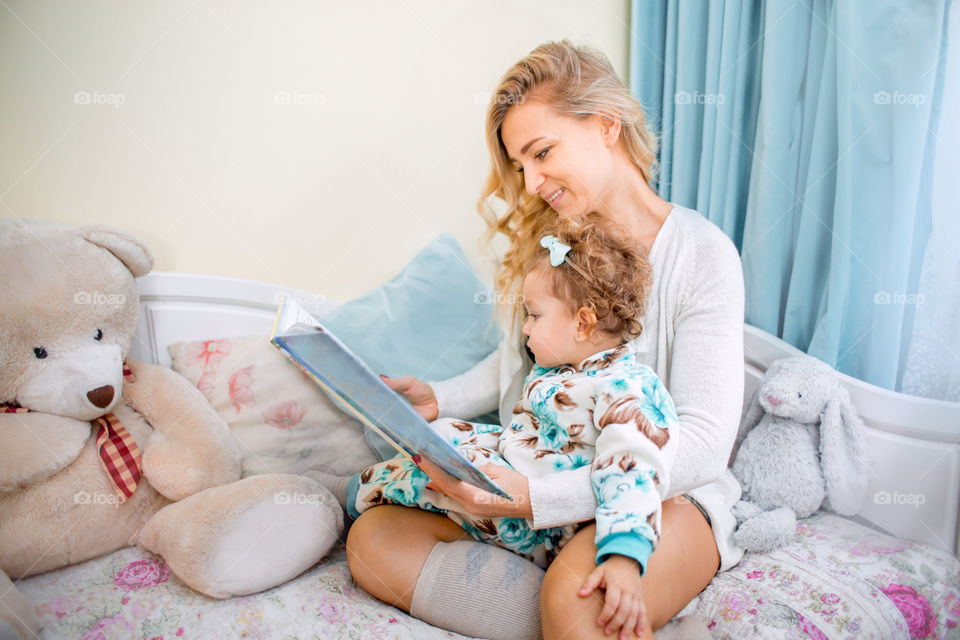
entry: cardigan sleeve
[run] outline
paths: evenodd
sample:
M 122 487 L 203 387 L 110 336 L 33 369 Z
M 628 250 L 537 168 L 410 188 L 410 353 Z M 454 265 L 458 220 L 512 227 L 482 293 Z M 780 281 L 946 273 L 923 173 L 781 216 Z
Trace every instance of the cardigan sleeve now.
M 465 419 L 497 409 L 500 391 L 499 387 L 500 349 L 498 348 L 468 371 L 447 380 L 428 383 L 433 390 L 437 400 L 439 413 L 438 417 L 449 417 Z
M 531 508 L 533 515 L 533 529 L 562 526 L 574 523 L 592 520 L 596 517 L 597 501 L 591 482 L 590 465 L 585 465 L 576 469 L 563 471 L 542 476 L 528 478 Z
M 742 408 L 744 381 L 743 354 L 744 285 L 740 259 L 732 242 L 723 235 L 720 241 L 700 244 L 695 254 L 695 261 L 674 322 L 675 331 L 666 383 L 676 408 L 680 424 L 679 443 L 668 495 L 677 495 L 710 483 L 720 478 L 726 468 L 738 428 Z

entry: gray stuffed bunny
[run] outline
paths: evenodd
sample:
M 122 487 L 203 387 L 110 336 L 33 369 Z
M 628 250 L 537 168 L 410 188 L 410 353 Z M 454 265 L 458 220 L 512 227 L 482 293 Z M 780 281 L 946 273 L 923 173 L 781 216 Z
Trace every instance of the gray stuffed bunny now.
M 775 361 L 766 372 L 743 420 L 734 450 L 736 454 L 731 470 L 743 487 L 743 499 L 735 505 L 734 512 L 739 526 L 734 539 L 739 546 L 752 551 L 770 551 L 787 543 L 795 533 L 796 519 L 808 517 L 822 506 L 842 515 L 851 515 L 858 510 L 865 496 L 868 480 L 868 465 L 863 444 L 863 424 L 836 372 L 825 364 L 809 356 L 796 356 Z

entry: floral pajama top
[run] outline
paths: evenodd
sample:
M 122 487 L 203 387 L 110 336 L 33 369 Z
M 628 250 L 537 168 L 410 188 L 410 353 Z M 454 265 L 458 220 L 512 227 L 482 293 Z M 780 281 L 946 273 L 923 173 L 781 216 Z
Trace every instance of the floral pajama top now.
M 660 506 L 669 486 L 669 471 L 675 454 L 677 438 L 671 438 L 670 430 L 676 428 L 678 420 L 674 404 L 662 382 L 652 369 L 641 363 L 633 344 L 627 344 L 595 354 L 577 365 L 546 368 L 535 365 L 526 379 L 520 400 L 514 408 L 512 423 L 499 436 L 499 453 L 513 468 L 529 477 L 538 477 L 591 464 L 591 481 L 598 501 L 596 540 L 598 565 L 613 553 L 635 558 L 644 570 L 660 534 Z

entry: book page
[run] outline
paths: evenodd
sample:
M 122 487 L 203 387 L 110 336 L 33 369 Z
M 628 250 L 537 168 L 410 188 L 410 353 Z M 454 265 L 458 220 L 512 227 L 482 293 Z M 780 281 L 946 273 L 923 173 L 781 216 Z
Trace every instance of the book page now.
M 280 306 L 272 335 L 311 333 L 322 329 L 322 325 L 306 310 L 287 296 L 284 296 Z

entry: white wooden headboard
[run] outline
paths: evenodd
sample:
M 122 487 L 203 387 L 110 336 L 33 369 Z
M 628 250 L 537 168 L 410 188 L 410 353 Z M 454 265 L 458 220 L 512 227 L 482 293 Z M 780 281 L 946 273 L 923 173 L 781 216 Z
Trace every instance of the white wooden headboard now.
M 307 310 L 318 315 L 332 310 L 341 303 L 324 297 L 285 287 L 245 279 L 163 272 L 155 272 L 138 279 L 141 311 L 138 330 L 129 357 L 169 367 L 172 362 L 166 346 L 181 341 L 269 334 L 272 328 L 280 298 L 285 295 L 292 297 Z
M 867 501 L 857 518 L 899 537 L 921 541 L 957 554 L 960 549 L 960 404 L 929 400 L 888 391 L 846 376 L 841 376 L 867 427 L 868 452 L 873 465 Z M 321 314 L 338 306 L 338 302 L 313 294 L 276 285 L 235 278 L 156 272 L 139 279 L 141 314 L 137 336 L 129 357 L 169 367 L 170 359 L 166 346 L 179 341 L 269 334 L 280 295 L 290 295 L 311 312 Z M 766 367 L 779 358 L 801 354 L 796 348 L 756 328 L 745 327 L 745 405 L 751 398 Z

